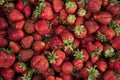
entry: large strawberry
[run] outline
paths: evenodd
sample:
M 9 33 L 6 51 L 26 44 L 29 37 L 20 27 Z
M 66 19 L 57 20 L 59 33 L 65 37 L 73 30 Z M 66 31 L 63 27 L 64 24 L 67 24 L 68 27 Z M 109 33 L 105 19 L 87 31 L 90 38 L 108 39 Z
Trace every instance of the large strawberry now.
M 61 8 L 62 10 L 64 6 L 62 0 L 53 0 L 53 8 L 55 12 L 60 12 Z
M 67 14 L 66 10 L 64 9 L 63 8 L 60 12 L 60 20 L 62 21 L 66 20 Z
M 26 20 L 21 20 L 16 22 L 15 23 L 14 25 L 15 29 L 23 29 L 23 28 L 25 21 Z
M 29 18 L 31 14 L 31 7 L 30 6 L 26 6 L 22 9 L 24 10 L 22 11 L 25 17 L 25 18 Z
M 105 72 L 107 68 L 107 63 L 103 60 L 99 60 L 98 62 L 97 60 L 96 66 L 97 64 L 97 68 L 102 72 Z
M 84 21 L 84 17 L 82 17 L 78 16 L 76 19 L 75 25 L 82 25 Z

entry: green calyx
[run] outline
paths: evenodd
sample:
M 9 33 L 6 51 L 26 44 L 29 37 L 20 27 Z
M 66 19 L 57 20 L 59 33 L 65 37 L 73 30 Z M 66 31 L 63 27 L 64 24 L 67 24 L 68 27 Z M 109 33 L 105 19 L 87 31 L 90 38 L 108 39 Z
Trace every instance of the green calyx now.
M 28 69 L 27 68 L 26 64 L 22 62 L 19 62 L 19 67 L 20 67 L 24 70 Z
M 48 59 L 50 63 L 55 63 L 57 58 L 58 58 L 58 57 L 54 51 L 53 50 L 50 54 L 49 52 Z
M 12 49 L 6 48 L 2 48 L 2 50 L 3 50 L 7 53 L 12 53 L 14 51 Z
M 74 44 L 70 43 L 72 44 L 66 44 L 64 47 L 65 52 L 67 49 L 71 49 L 69 50 L 74 51 L 75 47 Z
M 120 79 L 120 73 L 114 72 L 114 73 L 116 76 L 118 80 Z
M 85 27 L 83 26 L 85 25 L 78 25 L 74 28 L 74 32 L 79 35 L 79 34 L 83 33 Z
M 97 48 L 95 52 L 91 53 L 91 57 L 98 56 L 100 55 L 102 51 L 101 50 Z
M 106 39 L 106 35 L 102 34 L 103 33 L 98 32 L 97 36 L 101 42 L 106 42 L 107 40 Z
M 115 5 L 119 6 L 120 5 L 120 1 L 116 0 L 110 0 L 110 4 L 113 5 Z
M 78 48 L 74 53 L 74 55 L 72 55 L 76 58 L 74 59 L 79 59 L 84 60 L 85 56 L 83 50 L 80 51 Z
M 13 7 L 14 7 L 14 3 L 6 3 L 4 6 L 8 8 Z
M 79 0 L 78 4 L 84 4 L 88 3 L 88 0 Z
M 68 14 L 67 21 L 72 22 L 74 23 L 76 19 L 75 15 L 70 14 L 69 16 Z
M 2 76 L 1 78 L 0 76 L 0 80 L 3 80 Z
M 96 68 L 95 70 L 96 66 L 95 65 L 93 69 L 93 67 L 88 67 L 87 71 L 88 69 L 88 80 L 96 80 L 96 78 L 99 74 L 99 72 Z
M 66 1 L 65 7 L 66 5 L 66 9 L 70 9 L 70 10 L 74 8 L 76 4 L 76 3 L 72 1 L 68 1 L 67 3 Z
M 85 16 L 87 11 L 85 9 L 81 8 L 80 8 L 77 13 L 78 15 L 82 17 Z
M 107 49 L 104 54 L 105 54 L 105 56 L 106 58 L 111 57 L 116 53 L 113 51 L 116 51 L 112 48 L 108 49 Z
M 0 0 L 0 5 L 3 5 L 5 2 L 5 0 Z
M 66 44 L 67 45 L 73 43 L 74 39 L 72 38 L 70 39 L 68 39 L 63 41 L 65 45 Z

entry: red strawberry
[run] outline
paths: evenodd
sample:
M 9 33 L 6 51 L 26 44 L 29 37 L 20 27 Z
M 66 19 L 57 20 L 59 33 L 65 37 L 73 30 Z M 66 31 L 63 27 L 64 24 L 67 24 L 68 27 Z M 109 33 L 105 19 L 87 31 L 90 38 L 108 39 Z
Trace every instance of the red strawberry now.
M 92 63 L 91 61 L 87 61 L 85 64 L 86 69 L 87 68 L 94 65 Z
M 7 33 L 7 31 L 5 30 L 0 30 L 0 37 L 5 37 Z
M 105 72 L 103 76 L 104 80 L 117 80 L 117 78 L 112 70 L 109 70 Z
M 42 36 L 37 32 L 33 33 L 32 35 L 35 41 L 36 40 L 42 40 Z
M 77 49 L 80 45 L 80 40 L 79 39 L 75 39 L 74 42 L 75 49 L 76 47 Z
M 15 74 L 14 70 L 10 68 L 5 68 L 7 69 L 2 69 L 0 70 L 0 74 L 4 79 L 5 80 L 14 80 L 14 74 Z
M 8 43 L 8 42 L 5 38 L 1 37 L 0 38 L 0 47 L 5 47 Z
M 108 69 L 112 69 L 113 71 L 114 67 L 114 62 L 113 61 L 109 61 L 108 64 Z
M 109 24 L 110 23 L 112 19 L 112 15 L 108 12 L 104 11 L 100 11 L 102 12 L 99 12 L 95 14 L 94 15 L 94 19 L 98 22 L 102 24 Z
M 59 22 L 58 18 L 57 17 L 53 18 L 53 20 L 51 22 L 52 26 L 54 27 L 58 26 Z
M 92 64 L 94 64 L 99 60 L 99 56 L 92 56 L 90 59 Z
M 0 67 L 3 68 L 8 68 L 12 66 L 15 61 L 15 55 L 13 54 L 7 54 L 6 52 L 2 51 L 0 51 Z
M 53 76 L 49 76 L 45 79 L 48 80 L 55 80 L 55 77 Z
M 101 50 L 102 53 L 103 49 L 103 46 L 100 42 L 96 41 L 95 43 L 94 41 L 94 45 L 100 50 Z
M 39 20 L 35 25 L 35 29 L 42 35 L 48 34 L 50 31 L 50 29 L 48 25 L 46 20 Z
M 85 16 L 85 20 L 86 18 L 88 20 L 91 16 L 92 13 L 88 12 L 87 12 Z
M 26 64 L 22 62 L 16 62 L 14 65 L 14 71 L 18 73 L 24 73 L 27 68 Z
M 95 51 L 97 47 L 91 42 L 88 42 L 87 46 L 87 50 L 90 54 L 91 53 Z
M 60 12 L 60 20 L 62 21 L 66 20 L 67 16 L 67 13 L 65 9 L 62 9 Z
M 53 19 L 53 11 L 50 3 L 49 2 L 45 2 L 44 4 L 43 2 L 44 8 L 40 13 L 40 17 L 43 19 L 45 19 L 49 20 Z
M 0 29 L 4 29 L 8 28 L 8 24 L 4 18 L 0 17 Z
M 118 36 L 114 38 L 112 44 L 112 45 L 114 48 L 119 50 L 120 48 L 120 36 Z
M 62 73 L 60 74 L 63 80 L 71 80 L 72 78 L 73 77 L 69 74 Z
M 68 13 L 72 14 L 73 12 L 74 14 L 77 9 L 77 4 L 76 3 L 72 1 L 69 1 L 65 3 L 65 8 L 67 12 Z
M 14 29 L 9 31 L 9 36 L 10 40 L 14 41 L 18 41 L 22 38 L 24 37 L 24 32 L 22 30 Z
M 15 23 L 15 29 L 23 29 L 24 23 L 25 25 L 25 20 L 22 20 Z
M 34 54 L 33 50 L 31 49 L 22 49 L 19 51 L 19 55 L 20 59 L 24 62 L 27 62 L 31 59 Z
M 26 21 L 24 27 L 24 29 L 26 33 L 30 34 L 34 32 L 35 32 L 35 30 L 34 23 L 30 22 L 31 21 Z
M 26 36 L 21 39 L 21 44 L 23 48 L 30 48 L 33 42 L 33 37 L 31 36 Z
M 84 18 L 82 17 L 77 17 L 76 20 L 75 25 L 79 25 L 83 24 L 84 20 Z
M 86 37 L 87 33 L 87 31 L 84 25 L 77 25 L 76 27 L 75 25 L 74 32 L 76 38 L 80 38 L 81 39 Z
M 54 76 L 55 74 L 54 70 L 51 68 L 49 69 L 45 72 L 41 74 L 44 76 L 45 80 L 46 79 L 50 76 Z
M 76 19 L 75 15 L 71 14 L 70 13 L 67 17 L 67 22 L 69 25 L 73 25 L 75 23 Z
M 66 29 L 66 27 L 62 25 L 61 25 L 57 27 L 55 31 L 56 34 L 59 35 Z
M 110 0 L 103 0 L 102 3 L 103 6 L 106 7 L 108 5 L 109 1 Z
M 73 66 L 71 62 L 64 62 L 62 65 L 62 69 L 63 73 L 67 74 L 71 74 L 73 70 Z
M 116 61 L 114 64 L 114 65 L 115 72 L 116 70 L 119 74 L 120 72 L 120 61 Z
M 84 68 L 82 68 L 77 77 L 77 74 L 76 77 L 83 78 L 85 79 L 88 78 L 88 72 L 86 67 Z
M 45 80 L 43 76 L 41 75 L 35 75 L 32 80 Z
M 85 24 L 86 30 L 87 28 L 88 34 L 96 33 L 95 32 L 99 29 L 99 25 L 94 21 L 86 21 Z
M 36 55 L 38 56 L 33 57 L 31 61 L 31 66 L 36 69 L 41 73 L 43 73 L 47 71 L 49 67 L 49 65 L 48 60 L 44 57 L 46 56 L 40 55 Z
M 25 17 L 25 18 L 29 18 L 31 14 L 31 7 L 29 6 L 25 6 L 22 11 Z
M 45 45 L 45 43 L 41 41 L 34 41 L 33 46 L 33 50 L 36 51 L 42 51 L 40 50 L 44 49 Z
M 63 62 L 65 58 L 65 53 L 64 52 L 60 50 L 56 50 L 55 52 L 49 53 L 48 60 L 49 58 L 49 62 L 56 66 L 60 66 Z
M 28 0 L 31 4 L 35 4 L 37 0 Z
M 62 71 L 61 66 L 57 66 L 53 65 L 52 66 L 56 72 L 60 73 Z
M 60 0 L 53 0 L 53 10 L 56 12 L 60 12 L 60 10 L 62 10 L 64 6 L 62 1 Z
M 97 68 L 102 72 L 105 72 L 107 68 L 107 63 L 103 60 L 99 60 L 98 62 L 97 60 L 96 66 L 97 64 Z
M 22 13 L 17 9 L 13 9 L 10 13 L 9 15 L 9 19 L 12 21 L 18 21 L 23 19 L 24 17 Z
M 16 8 L 20 11 L 22 11 L 24 7 L 24 5 L 23 1 L 19 0 L 16 4 Z
M 78 69 L 80 70 L 84 65 L 82 60 L 78 59 L 77 59 L 73 61 L 73 65 Z

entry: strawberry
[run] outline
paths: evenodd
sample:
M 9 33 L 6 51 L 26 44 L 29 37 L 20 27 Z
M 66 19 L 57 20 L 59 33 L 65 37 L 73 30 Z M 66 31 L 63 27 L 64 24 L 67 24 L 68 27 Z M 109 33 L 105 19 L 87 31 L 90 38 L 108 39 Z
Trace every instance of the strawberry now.
M 61 66 L 58 66 L 52 65 L 53 69 L 57 72 L 60 73 L 62 71 Z
M 53 4 L 52 7 L 53 5 L 53 10 L 56 12 L 60 12 L 60 10 L 62 10 L 64 6 L 62 1 L 60 0 L 53 0 Z
M 76 12 L 77 8 L 77 4 L 76 3 L 72 1 L 69 1 L 65 3 L 65 8 L 68 14 L 69 12 L 71 14 Z
M 88 72 L 86 67 L 85 67 L 83 68 L 82 68 L 78 75 L 75 76 L 79 78 L 84 78 L 84 79 L 88 78 Z
M 102 3 L 103 6 L 106 7 L 108 5 L 109 1 L 110 0 L 103 0 Z
M 90 53 L 95 52 L 97 47 L 91 42 L 88 42 L 87 45 L 87 51 Z
M 66 27 L 62 25 L 61 25 L 57 27 L 55 31 L 56 34 L 59 35 L 66 29 Z
M 76 27 L 75 25 L 74 32 L 76 38 L 80 38 L 81 39 L 86 37 L 87 33 L 87 31 L 84 25 L 77 25 Z
M 41 55 L 36 55 L 38 56 L 33 57 L 31 61 L 31 66 L 36 69 L 41 73 L 43 73 L 47 71 L 49 67 L 49 65 L 48 61 L 45 56 Z
M 49 61 L 49 62 L 56 66 L 60 66 L 63 62 L 65 58 L 65 53 L 64 52 L 60 50 L 56 50 L 54 53 L 54 50 L 51 54 L 50 52 L 48 57 Z
M 75 15 L 71 14 L 70 13 L 67 17 L 67 22 L 69 25 L 73 25 L 75 23 L 76 19 Z
M 60 20 L 62 21 L 66 20 L 67 16 L 67 13 L 65 9 L 62 9 L 60 12 Z
M 94 44 L 100 51 L 101 53 L 103 51 L 103 47 L 102 43 L 99 42 L 99 41 L 95 41 L 97 42 L 94 42 Z
M 26 64 L 22 62 L 16 62 L 14 65 L 14 71 L 18 73 L 23 73 L 27 68 Z
M 27 62 L 31 59 L 34 54 L 33 50 L 31 49 L 22 49 L 19 51 L 19 55 L 20 59 L 24 62 Z
M 87 7 L 89 12 L 94 13 L 100 11 L 102 4 L 102 0 L 96 0 L 98 1 L 94 0 L 88 0 L 88 2 Z
M 29 18 L 31 14 L 31 7 L 29 6 L 25 6 L 22 11 L 25 17 L 25 18 Z
M 5 38 L 1 37 L 0 38 L 0 47 L 5 47 L 8 43 L 8 42 Z
M 71 74 L 73 70 L 73 66 L 71 62 L 65 62 L 63 63 L 61 68 L 62 68 L 63 73 L 67 74 Z
M 50 31 L 50 29 L 48 25 L 46 20 L 39 20 L 35 25 L 35 29 L 42 35 L 48 34 Z M 43 29 L 43 27 L 44 27 L 44 28 Z
M 120 73 L 120 68 L 119 70 L 120 66 L 120 61 L 116 61 L 114 64 L 114 68 L 117 73 Z
M 75 39 L 73 43 L 76 49 L 77 48 L 80 46 L 80 40 L 79 39 Z
M 36 75 L 31 79 L 34 80 L 45 80 L 43 76 L 41 75 Z
M 56 77 L 55 80 L 64 80 L 60 77 Z
M 88 12 L 86 12 L 85 19 L 87 19 L 88 20 L 91 16 L 92 13 Z
M 115 55 L 115 54 L 114 50 L 115 52 L 114 48 L 110 47 L 111 48 L 106 49 L 104 53 L 104 55 L 106 58 L 111 57 Z
M 33 50 L 36 51 L 42 51 L 40 50 L 44 49 L 45 45 L 45 43 L 41 41 L 34 41 L 33 46 Z
M 31 4 L 35 4 L 37 0 L 28 0 Z
M 94 65 L 92 63 L 91 61 L 87 61 L 85 64 L 86 69 L 87 68 Z
M 5 37 L 7 33 L 7 31 L 5 30 L 0 30 L 0 37 Z
M 39 40 L 37 41 L 42 40 L 42 36 L 37 32 L 33 33 L 32 35 L 34 39 L 35 40 Z
M 25 20 L 20 20 L 22 21 L 19 21 L 14 24 L 16 30 L 17 29 L 23 29 L 24 23 L 25 25 Z
M 75 59 L 73 62 L 73 64 L 76 68 L 80 70 L 82 67 L 83 69 L 84 64 L 83 66 L 83 61 L 79 59 Z
M 60 74 L 63 80 L 71 80 L 72 78 L 73 77 L 69 74 L 62 73 Z
M 0 74 L 4 79 L 5 80 L 14 80 L 14 74 L 15 74 L 14 70 L 10 68 L 5 68 L 7 69 L 2 69 L 0 70 Z
M 94 64 L 99 60 L 99 56 L 92 56 L 90 59 L 92 64 Z
M 9 15 L 9 19 L 12 21 L 18 21 L 23 19 L 24 17 L 22 13 L 17 9 L 13 9 L 10 13 Z
M 53 20 L 51 22 L 52 26 L 57 27 L 59 23 L 59 21 L 57 17 L 53 18 Z
M 117 78 L 112 70 L 109 70 L 105 72 L 103 76 L 104 80 L 117 80 Z
M 20 39 L 24 37 L 24 32 L 22 30 L 14 29 L 12 30 L 10 30 L 8 35 L 9 35 L 10 40 L 15 41 L 19 41 Z
M 16 6 L 15 7 L 20 11 L 22 11 L 24 7 L 24 2 L 20 0 L 16 3 Z
M 8 28 L 8 24 L 4 18 L 2 17 L 0 17 L 0 29 L 4 29 Z
M 114 61 L 109 61 L 108 64 L 108 69 L 112 69 L 113 71 L 114 67 Z
M 82 25 L 84 21 L 84 18 L 83 17 L 79 17 L 79 15 L 76 19 L 75 25 L 77 26 L 78 25 Z
M 21 39 L 21 44 L 23 48 L 30 48 L 33 42 L 33 37 L 31 36 L 26 36 Z
M 86 21 L 85 24 L 86 30 L 87 28 L 88 34 L 96 33 L 95 32 L 99 29 L 99 25 L 94 21 Z
M 77 11 L 78 16 L 84 17 L 85 16 L 87 11 L 85 9 L 82 8 L 78 9 L 78 13 Z
M 110 23 L 112 19 L 112 15 L 108 12 L 104 11 L 100 11 L 102 12 L 99 12 L 95 14 L 94 13 L 94 17 L 95 21 L 96 21 L 102 24 L 109 24 Z
M 119 42 L 120 36 L 118 36 L 114 38 L 112 44 L 112 45 L 114 48 L 119 50 L 120 48 L 120 40 Z
M 102 72 L 105 72 L 107 68 L 107 63 L 103 60 L 99 60 L 98 62 L 97 60 L 96 66 L 97 64 L 97 68 Z
M 46 80 L 55 80 L 55 77 L 53 76 L 48 76 Z

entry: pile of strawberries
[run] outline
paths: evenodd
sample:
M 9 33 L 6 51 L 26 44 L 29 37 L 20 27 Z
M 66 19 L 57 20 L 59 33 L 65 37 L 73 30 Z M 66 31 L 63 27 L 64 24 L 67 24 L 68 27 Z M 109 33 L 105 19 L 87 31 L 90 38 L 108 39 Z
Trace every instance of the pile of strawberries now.
M 0 0 L 0 80 L 120 80 L 120 2 L 116 0 Z

